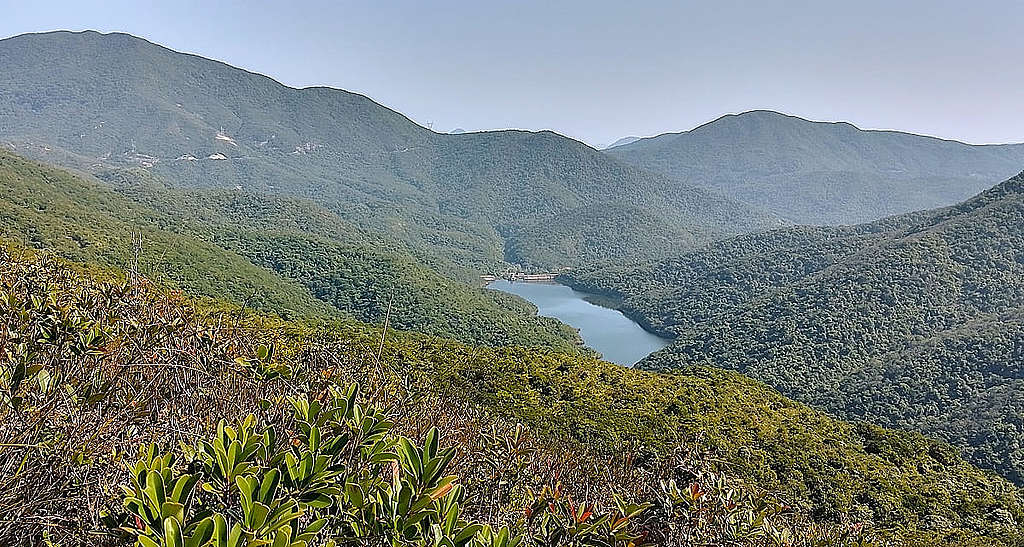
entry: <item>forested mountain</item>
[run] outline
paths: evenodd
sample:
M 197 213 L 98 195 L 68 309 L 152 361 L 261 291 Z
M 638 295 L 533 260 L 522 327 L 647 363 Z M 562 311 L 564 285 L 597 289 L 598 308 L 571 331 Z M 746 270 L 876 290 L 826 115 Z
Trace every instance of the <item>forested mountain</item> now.
M 717 191 L 732 198 L 769 210 L 797 224 L 833 225 L 866 222 L 896 214 L 950 205 L 970 197 L 1018 173 L 1024 163 L 1024 144 L 972 146 L 958 142 L 892 131 L 864 131 L 848 123 L 814 122 L 769 111 L 753 111 L 722 117 L 687 132 L 663 134 L 605 151 L 621 161 Z
M 450 135 L 434 133 L 361 95 L 328 88 L 292 89 L 265 77 L 200 57 L 178 53 L 129 35 L 60 32 L 24 35 L 0 41 L 0 140 L 25 156 L 85 170 L 134 167 L 144 169 L 182 188 L 229 189 L 307 198 L 358 227 L 481 271 L 498 269 L 505 259 L 538 268 L 570 266 L 595 259 L 656 256 L 690 244 L 779 224 L 779 220 L 750 206 L 623 164 L 579 142 L 548 132 L 498 131 Z M 645 243 L 637 234 L 662 234 L 671 245 Z M 607 223 L 609 215 L 627 215 L 624 222 Z M 544 226 L 560 223 L 558 232 L 549 233 Z M 538 256 L 534 249 L 558 249 Z
M 677 257 L 634 269 L 623 268 L 576 274 L 575 286 L 615 291 L 625 309 L 655 329 L 677 337 L 672 345 L 641 363 L 649 369 L 676 369 L 705 364 L 735 369 L 774 386 L 794 398 L 837 415 L 917 430 L 943 438 L 963 449 L 974 463 L 997 470 L 1018 483 L 1024 482 L 1024 433 L 1020 428 L 1024 388 L 1024 173 L 954 207 L 900 216 L 865 225 L 840 228 L 799 227 L 734 238 Z
M 576 333 L 556 320 L 536 316 L 536 307 L 508 294 L 481 289 L 440 275 L 398 248 L 386 249 L 330 213 L 299 199 L 261 196 L 239 191 L 199 191 L 188 193 L 167 189 L 153 179 L 120 179 L 114 184 L 121 194 L 93 179 L 41 165 L 0 149 L 0 236 L 54 251 L 71 260 L 124 268 L 133 264 L 152 280 L 201 296 L 226 300 L 289 317 L 349 317 L 380 325 L 391 310 L 388 323 L 394 328 L 437 334 L 479 344 L 573 347 L 580 341 Z

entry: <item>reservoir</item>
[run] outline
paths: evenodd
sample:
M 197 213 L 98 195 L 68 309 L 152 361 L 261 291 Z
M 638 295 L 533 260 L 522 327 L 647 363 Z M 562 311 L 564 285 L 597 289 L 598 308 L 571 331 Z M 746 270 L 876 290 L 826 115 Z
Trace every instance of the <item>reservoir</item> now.
M 510 282 L 505 279 L 490 282 L 487 287 L 520 296 L 534 304 L 538 309 L 539 315 L 556 318 L 578 330 L 586 345 L 602 354 L 604 360 L 630 367 L 651 353 L 668 345 L 670 341 L 648 332 L 619 311 L 593 304 L 585 299 L 586 295 L 561 284 L 540 282 Z

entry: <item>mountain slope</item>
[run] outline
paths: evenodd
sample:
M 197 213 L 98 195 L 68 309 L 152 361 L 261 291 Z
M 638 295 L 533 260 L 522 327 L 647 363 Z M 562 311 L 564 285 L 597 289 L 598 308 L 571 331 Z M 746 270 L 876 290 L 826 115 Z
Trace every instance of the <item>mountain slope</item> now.
M 0 521 L 0 537 L 46 524 L 49 537 L 81 532 L 61 544 L 106 544 L 95 512 L 119 510 L 109 492 L 128 479 L 122 455 L 151 440 L 169 446 L 210 432 L 220 418 L 233 423 L 250 413 L 269 419 L 283 414 L 281 393 L 323 393 L 329 385 L 360 382 L 365 395 L 388 409 L 388 417 L 415 439 L 433 424 L 443 430 L 445 447 L 454 442 L 470 456 L 454 460 L 450 469 L 477 473 L 460 484 L 475 490 L 464 500 L 484 518 L 517 523 L 530 499 L 517 495 L 493 496 L 495 487 L 535 488 L 538 481 L 565 480 L 564 494 L 574 502 L 603 508 L 612 492 L 659 504 L 649 509 L 651 539 L 704 524 L 721 537 L 701 544 L 764 545 L 783 528 L 803 524 L 788 537 L 833 536 L 832 532 L 863 528 L 898 545 L 1015 545 L 1021 540 L 1017 523 L 1024 515 L 1020 492 L 1007 482 L 968 465 L 947 445 L 916 435 L 842 422 L 796 403 L 737 373 L 701 368 L 674 376 L 617 367 L 585 355 L 515 348 L 481 348 L 409 333 L 382 333 L 360 325 L 291 323 L 239 311 L 212 312 L 139 283 L 103 284 L 43 255 L 0 245 L 0 346 L 46 364 L 45 375 L 35 368 L 13 389 L 24 412 L 12 413 L 5 397 L 0 403 L 16 427 L 0 427 L 0 460 L 19 464 L 0 466 L 1 495 L 15 521 Z M 663 499 L 667 480 L 677 481 L 683 491 Z M 732 513 L 716 516 L 718 495 Z M 269 367 L 291 372 L 285 379 L 266 373 Z M 59 398 L 46 378 L 61 378 Z M 54 326 L 51 317 L 63 314 L 75 318 Z M 158 366 L 138 366 L 141 355 Z M 92 480 L 70 480 L 85 471 Z M 814 545 L 850 545 L 842 540 Z
M 671 241 L 702 241 L 779 224 L 779 220 L 752 207 L 619 163 L 579 142 L 548 132 L 478 132 L 454 135 L 434 133 L 360 95 L 329 88 L 292 89 L 267 78 L 199 57 L 177 53 L 129 35 L 60 32 L 18 36 L 0 42 L 0 137 L 19 152 L 44 161 L 83 169 L 140 167 L 182 187 L 229 189 L 308 198 L 357 226 L 440 257 L 454 256 L 465 267 L 492 271 L 504 263 L 506 242 L 524 250 L 552 245 L 566 251 L 554 256 L 518 255 L 512 258 L 534 268 L 570 266 L 585 260 L 583 250 L 564 241 L 613 235 L 600 228 L 606 207 L 622 203 L 656 212 L 637 231 L 666 234 Z M 663 255 L 665 248 L 650 244 L 633 250 L 617 246 L 603 249 L 602 258 Z M 574 231 L 553 236 L 534 226 L 557 221 L 571 213 Z
M 216 193 L 209 191 L 184 194 L 163 188 L 158 182 L 130 183 L 123 196 L 97 181 L 38 164 L 0 149 L 0 236 L 50 250 L 72 260 L 96 265 L 126 267 L 134 263 L 145 276 L 196 295 L 227 300 L 286 316 L 345 316 L 380 325 L 388 317 L 392 328 L 416 330 L 482 344 L 544 345 L 572 349 L 580 339 L 569 327 L 551 319 L 536 316 L 536 308 L 522 299 L 447 279 L 401 251 L 372 244 L 358 231 L 326 212 L 300 201 L 234 192 Z M 141 252 L 136 255 L 134 241 L 137 236 Z
M 605 151 L 613 158 L 717 191 L 734 199 L 765 208 L 799 224 L 847 224 L 870 221 L 891 215 L 944 206 L 964 200 L 1018 173 L 1024 163 L 1024 144 L 972 146 L 957 142 L 891 131 L 863 131 L 848 123 L 814 122 L 769 111 L 752 111 L 737 115 L 728 115 L 686 132 L 659 135 Z
M 1024 482 L 1024 434 L 1019 429 L 1024 378 L 1024 173 L 961 204 L 848 228 L 797 228 L 735 238 L 640 269 L 607 270 L 578 275 L 577 286 L 613 289 L 631 314 L 639 315 L 653 328 L 677 337 L 670 347 L 648 358 L 644 367 L 664 369 L 706 364 L 738 370 L 766 382 L 798 400 L 847 418 L 864 418 L 886 425 L 917 429 L 946 439 L 963 449 L 978 464 L 997 470 L 1018 483 Z

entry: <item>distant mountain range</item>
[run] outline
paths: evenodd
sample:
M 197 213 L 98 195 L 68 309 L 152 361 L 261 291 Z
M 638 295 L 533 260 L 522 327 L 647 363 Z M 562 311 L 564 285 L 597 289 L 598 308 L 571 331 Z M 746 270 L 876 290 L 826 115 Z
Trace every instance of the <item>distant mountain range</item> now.
M 797 224 L 835 225 L 865 222 L 891 215 L 952 204 L 970 197 L 1019 172 L 1024 166 L 1024 144 L 1002 145 L 972 145 L 893 131 L 864 131 L 848 123 L 815 122 L 770 111 L 753 111 L 735 115 L 727 115 L 689 131 L 659 135 L 609 149 L 606 153 L 624 162 L 711 190 L 771 212 Z
M 601 152 L 551 132 L 498 131 L 437 134 L 360 95 L 328 88 L 291 89 L 263 76 L 193 55 L 181 54 L 126 34 L 52 32 L 0 40 L 0 141 L 22 155 L 82 170 L 142 168 L 176 186 L 195 189 L 233 189 L 307 198 L 363 229 L 408 245 L 433 261 L 447 261 L 475 271 L 493 271 L 510 262 L 538 269 L 657 258 L 725 237 L 791 223 L 843 223 L 871 220 L 895 213 L 953 203 L 1006 178 L 1024 164 L 1024 146 L 975 146 L 892 132 L 861 131 L 848 124 L 824 124 L 765 111 L 728 116 L 688 132 L 643 139 Z
M 637 141 L 641 139 L 641 137 L 633 136 L 628 136 L 619 139 L 603 148 L 605 150 L 632 143 Z
M 649 357 L 641 366 L 663 370 L 705 365 L 734 369 L 771 384 L 789 396 L 848 419 L 865 419 L 890 426 L 916 429 L 959 445 L 977 465 L 997 470 L 1019 484 L 1024 483 L 1024 433 L 1018 427 L 1024 417 L 1024 209 L 1024 177 L 1023 173 L 956 206 L 905 215 L 853 227 L 799 227 L 743 236 L 712 244 L 704 249 L 642 266 L 576 274 L 575 286 L 592 290 L 610 290 L 623 299 L 622 307 L 654 329 L 677 338 L 670 347 Z
M 328 88 L 291 89 L 263 76 L 193 55 L 181 54 L 126 34 L 52 32 L 18 36 L 0 42 L 0 142 L 34 158 L 79 169 L 142 168 L 176 186 L 195 189 L 230 189 L 306 198 L 365 230 L 403 242 L 430 256 L 484 272 L 501 269 L 506 261 L 540 269 L 636 256 L 652 256 L 735 234 L 781 225 L 778 218 L 719 194 L 621 163 L 574 140 L 549 132 L 507 131 L 437 134 L 360 95 Z M 627 220 L 607 222 L 613 215 Z

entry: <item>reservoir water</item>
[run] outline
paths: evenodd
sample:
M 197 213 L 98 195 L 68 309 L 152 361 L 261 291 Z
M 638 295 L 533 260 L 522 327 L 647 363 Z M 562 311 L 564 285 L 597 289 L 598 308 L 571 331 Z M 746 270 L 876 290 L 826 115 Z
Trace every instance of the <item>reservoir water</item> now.
M 587 346 L 601 353 L 605 360 L 630 367 L 651 353 L 668 345 L 670 341 L 645 331 L 635 322 L 617 310 L 596 305 L 586 300 L 586 294 L 556 283 L 532 282 L 510 282 L 506 280 L 499 280 L 489 283 L 486 287 L 520 296 L 537 306 L 539 315 L 556 318 L 577 329 Z

